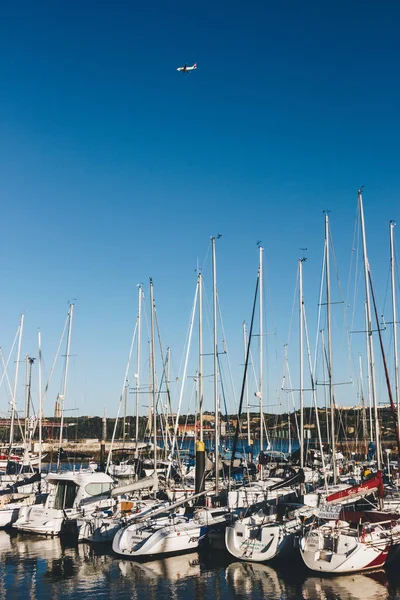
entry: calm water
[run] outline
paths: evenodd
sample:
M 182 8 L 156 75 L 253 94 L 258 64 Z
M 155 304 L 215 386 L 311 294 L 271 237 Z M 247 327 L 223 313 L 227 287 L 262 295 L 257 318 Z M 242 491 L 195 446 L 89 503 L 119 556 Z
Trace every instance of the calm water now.
M 0 531 L 0 599 L 39 600 L 43 599 L 72 600 L 86 598 L 143 600 L 147 599 L 210 600 L 250 599 L 254 600 L 299 599 L 311 600 L 318 598 L 325 600 L 391 599 L 400 598 L 400 558 L 394 559 L 390 569 L 369 575 L 354 575 L 323 578 L 311 575 L 300 563 L 293 560 L 273 566 L 238 562 L 232 560 L 224 553 L 195 553 L 140 563 L 121 559 L 113 555 L 109 548 L 99 548 L 84 544 L 71 544 L 59 539 L 45 539 Z

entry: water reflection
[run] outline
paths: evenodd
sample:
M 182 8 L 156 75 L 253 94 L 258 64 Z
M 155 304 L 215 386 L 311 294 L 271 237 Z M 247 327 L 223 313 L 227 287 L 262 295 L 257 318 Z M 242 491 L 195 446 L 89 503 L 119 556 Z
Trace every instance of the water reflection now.
M 282 598 L 287 596 L 285 588 L 285 582 L 279 578 L 277 571 L 268 565 L 257 563 L 235 562 L 227 567 L 225 573 L 226 581 L 228 586 L 232 591 L 232 595 L 257 597 L 262 598 Z
M 386 583 L 386 577 L 384 571 L 370 574 L 352 574 L 329 578 L 310 577 L 305 580 L 302 588 L 304 600 L 313 600 L 316 598 L 323 600 L 331 600 L 339 598 L 342 600 L 381 600 L 389 598 L 389 594 Z
M 177 556 L 165 558 L 161 560 L 154 560 L 143 563 L 123 560 L 119 560 L 118 565 L 122 576 L 135 579 L 139 578 L 143 581 L 147 581 L 151 583 L 158 579 L 161 579 L 170 582 L 182 581 L 186 579 L 200 576 L 200 561 L 198 553 L 191 553 Z
M 338 600 L 382 600 L 399 598 L 400 584 L 396 564 L 394 569 L 395 575 L 383 571 L 369 575 L 359 574 L 325 578 L 313 575 L 305 569 L 301 561 L 290 561 L 269 565 L 234 561 L 225 553 L 195 553 L 144 562 L 125 560 L 113 555 L 109 547 L 73 543 L 57 538 L 44 538 L 0 531 L 0 600 L 19 598 L 26 600 L 77 600 L 89 598 L 119 600 L 157 600 L 170 598 L 174 600 L 289 600 Z

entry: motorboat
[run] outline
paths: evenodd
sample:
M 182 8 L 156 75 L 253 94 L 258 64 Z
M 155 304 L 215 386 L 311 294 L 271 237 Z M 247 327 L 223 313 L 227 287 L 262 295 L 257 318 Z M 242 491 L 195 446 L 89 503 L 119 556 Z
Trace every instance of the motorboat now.
M 111 503 L 111 490 L 114 486 L 114 481 L 109 475 L 100 472 L 80 471 L 67 471 L 59 473 L 51 473 L 47 476 L 48 494 L 44 505 L 25 506 L 21 508 L 17 519 L 13 526 L 20 531 L 35 533 L 53 536 L 58 535 L 69 526 L 76 526 L 76 519 L 80 516 L 93 512 L 96 507 L 103 506 Z

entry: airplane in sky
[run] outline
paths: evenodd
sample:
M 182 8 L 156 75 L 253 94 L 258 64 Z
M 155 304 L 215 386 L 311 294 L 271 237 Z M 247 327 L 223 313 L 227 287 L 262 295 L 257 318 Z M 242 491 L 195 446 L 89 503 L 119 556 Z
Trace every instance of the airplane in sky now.
M 194 70 L 197 69 L 197 63 L 194 63 L 193 66 L 188 66 L 186 63 L 183 67 L 179 67 L 178 66 L 177 71 L 184 72 L 189 72 Z

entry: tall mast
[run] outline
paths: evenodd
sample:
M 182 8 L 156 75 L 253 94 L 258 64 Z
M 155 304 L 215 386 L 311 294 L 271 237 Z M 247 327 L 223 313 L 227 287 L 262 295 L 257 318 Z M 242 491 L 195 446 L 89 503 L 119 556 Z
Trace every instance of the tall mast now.
M 126 422 L 127 404 L 127 400 L 128 382 L 126 379 L 125 381 L 123 393 L 123 403 L 124 407 L 123 418 L 123 424 L 122 441 L 122 445 L 123 449 L 125 447 L 126 431 Z
M 41 333 L 39 329 L 38 334 L 38 388 L 39 400 L 39 473 L 41 473 L 42 461 L 42 417 L 43 409 L 42 386 L 42 365 L 41 342 Z
M 264 446 L 264 425 L 263 392 L 263 249 L 260 245 L 259 250 L 259 327 L 260 329 L 259 334 L 260 338 L 259 343 L 259 389 L 260 411 L 260 452 L 263 452 Z M 261 463 L 260 468 L 260 480 L 263 476 L 263 466 Z
M 14 387 L 13 390 L 11 411 L 10 432 L 9 444 L 8 461 L 10 456 L 11 452 L 12 445 L 14 440 L 14 426 L 15 422 L 16 402 L 17 385 L 19 368 L 20 356 L 22 336 L 24 320 L 24 314 L 22 314 L 20 319 L 19 334 L 18 344 L 17 357 L 15 371 Z
M 64 419 L 64 413 L 65 401 L 67 385 L 67 380 L 69 363 L 70 351 L 71 337 L 72 323 L 74 304 L 71 302 L 69 310 L 69 320 L 67 338 L 67 345 L 65 361 L 65 369 L 64 373 L 62 394 L 58 397 L 61 401 L 60 405 L 61 415 L 60 427 L 59 444 L 59 450 L 57 464 L 57 471 L 60 466 L 60 450 L 62 446 L 63 433 Z
M 153 284 L 151 277 L 150 280 L 150 294 L 151 316 L 151 337 L 152 375 L 151 373 L 152 381 L 152 390 L 153 412 L 153 429 L 154 451 L 154 474 L 157 478 L 157 425 L 156 402 L 156 382 L 155 359 L 155 336 L 154 313 L 154 307 Z
M 364 454 L 367 455 L 367 445 L 366 441 L 367 437 L 367 423 L 365 403 L 364 389 L 363 382 L 362 359 L 361 353 L 359 355 L 359 363 L 360 385 L 361 404 L 362 408 L 362 435 L 364 447 Z
M 331 438 L 332 464 L 334 480 L 335 486 L 337 482 L 336 455 L 335 426 L 335 405 L 333 389 L 332 367 L 333 363 L 332 356 L 332 344 L 331 321 L 331 305 L 330 282 L 330 256 L 329 223 L 329 217 L 327 212 L 325 215 L 325 230 L 326 282 L 327 319 L 328 349 L 328 371 L 329 393 L 329 402 L 331 418 Z
M 199 366 L 198 383 L 199 405 L 200 436 L 200 441 L 203 442 L 203 333 L 202 329 L 203 329 L 202 321 L 203 315 L 202 296 L 203 292 L 202 273 L 198 273 L 199 299 Z
M 290 455 L 292 452 L 291 429 L 291 414 L 289 396 L 289 392 L 287 395 L 288 423 L 288 451 Z M 285 367 L 284 376 L 281 388 L 284 389 L 284 383 L 287 375 L 290 388 L 291 386 L 290 379 L 290 375 L 287 350 L 289 345 L 284 344 L 284 359 Z M 291 396 L 293 393 L 293 389 L 290 392 Z M 296 421 L 296 416 L 294 413 L 295 423 Z
M 141 314 L 142 292 L 142 287 L 140 284 L 138 287 L 138 306 L 137 329 L 137 368 L 135 376 L 136 381 L 135 394 L 135 410 L 136 414 L 135 431 L 135 458 L 138 458 L 138 448 L 139 426 L 139 396 L 140 378 L 141 340 Z
M 211 236 L 212 248 L 212 262 L 213 284 L 213 346 L 214 368 L 214 399 L 215 421 L 215 483 L 216 495 L 218 495 L 219 481 L 219 413 L 218 390 L 218 357 L 217 334 L 217 300 L 216 277 L 216 261 L 215 238 Z
M 391 275 L 392 301 L 393 329 L 394 357 L 394 366 L 395 388 L 395 401 L 397 408 L 397 420 L 398 428 L 400 431 L 400 408 L 399 385 L 398 349 L 397 340 L 397 317 L 396 302 L 395 279 L 395 264 L 394 241 L 394 230 L 395 222 L 390 220 L 390 253 Z
M 34 359 L 26 355 L 26 373 L 27 377 L 26 394 L 25 419 L 24 433 L 25 441 L 25 453 L 29 450 L 28 446 L 29 430 L 30 405 L 31 401 L 31 392 L 32 374 L 32 370 L 33 364 L 35 359 Z
M 367 360 L 367 384 L 368 396 L 369 418 L 369 431 L 370 439 L 373 443 L 374 439 L 373 415 L 372 410 L 372 401 L 371 378 L 370 369 L 371 365 L 370 356 L 369 343 L 368 322 L 367 307 L 367 303 L 365 300 L 364 305 L 364 310 L 365 326 L 366 338 Z
M 247 424 L 247 443 L 249 447 L 251 442 L 250 429 L 250 424 L 249 401 L 248 378 L 246 378 L 246 402 Z M 247 323 L 243 322 L 243 330 L 244 352 L 244 358 L 246 362 L 247 352 L 247 333 L 246 324 Z M 240 419 L 240 415 L 238 415 L 238 419 Z
M 25 357 L 26 372 L 25 395 L 25 411 L 24 428 L 25 450 L 26 452 L 27 447 L 28 425 L 29 403 L 29 357 L 27 354 Z
M 329 411 L 326 392 L 326 386 L 324 386 L 324 395 L 325 409 L 326 429 L 326 433 L 328 446 L 330 446 L 330 435 L 329 426 L 330 422 L 329 415 Z M 323 377 L 323 381 L 326 382 L 326 350 L 324 334 L 324 330 L 322 328 L 321 333 L 321 345 L 322 355 Z
M 300 361 L 300 379 L 299 383 L 300 403 L 300 468 L 304 468 L 304 410 L 303 387 L 303 292 L 302 269 L 303 259 L 299 259 L 299 339 Z
M 361 188 L 358 193 L 358 199 L 359 203 L 362 238 L 364 261 L 364 269 L 365 287 L 366 299 L 367 321 L 367 329 L 368 345 L 370 366 L 371 388 L 372 401 L 374 409 L 375 425 L 375 436 L 377 463 L 378 468 L 380 471 L 382 462 L 381 458 L 380 437 L 378 410 L 375 375 L 374 360 L 374 353 L 372 333 L 372 325 L 370 299 L 369 266 L 367 251 L 362 194 Z
M 169 410 L 169 389 L 170 379 L 171 349 L 169 345 L 167 348 L 167 367 L 165 376 L 166 378 L 166 394 L 167 402 L 166 400 L 165 427 L 165 440 L 164 444 L 165 448 L 165 460 L 167 460 L 169 452 L 169 439 L 170 441 L 169 434 L 169 413 L 168 408 Z M 172 409 L 171 411 L 171 417 L 172 415 Z

